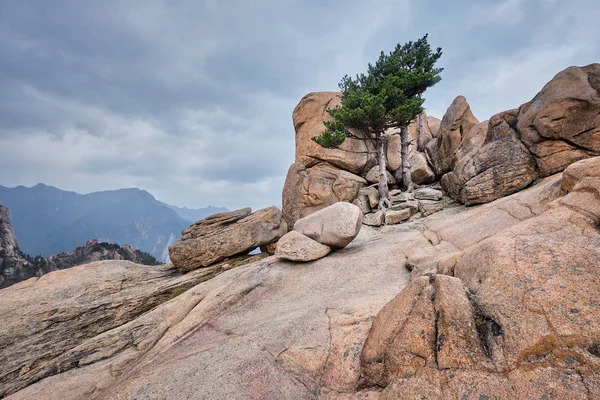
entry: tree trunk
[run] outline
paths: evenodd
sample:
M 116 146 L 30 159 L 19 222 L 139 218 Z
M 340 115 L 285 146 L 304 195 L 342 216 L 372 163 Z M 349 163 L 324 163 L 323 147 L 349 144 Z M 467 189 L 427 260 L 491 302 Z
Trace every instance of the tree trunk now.
M 401 127 L 401 154 L 402 168 L 403 186 L 405 191 L 412 192 L 413 190 L 413 184 L 411 176 L 411 166 L 409 160 L 409 146 L 410 144 L 408 134 L 408 126 Z
M 417 150 L 420 152 L 424 152 L 423 135 L 423 113 L 422 113 L 418 115 L 418 122 L 419 126 L 418 127 L 417 146 Z
M 379 173 L 379 178 L 378 189 L 380 198 L 379 205 L 379 209 L 385 210 L 391 207 L 391 203 L 389 199 L 389 192 L 387 176 L 386 169 L 386 157 L 384 151 L 384 138 L 381 137 L 381 134 L 378 134 L 376 140 L 376 150 L 378 159 Z

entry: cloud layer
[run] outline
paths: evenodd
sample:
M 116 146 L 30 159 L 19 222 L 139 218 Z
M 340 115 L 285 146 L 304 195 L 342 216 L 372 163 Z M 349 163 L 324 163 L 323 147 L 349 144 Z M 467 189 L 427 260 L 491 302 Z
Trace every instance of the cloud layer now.
M 476 116 L 483 120 L 500 111 L 516 107 L 531 98 L 554 74 L 568 66 L 600 62 L 599 27 L 600 4 L 594 0 L 573 0 L 566 4 L 557 0 L 455 1 L 357 1 L 331 2 L 292 0 L 236 1 L 85 1 L 57 0 L 52 2 L 24 1 L 0 3 L 0 127 L 0 184 L 9 186 L 42 183 L 80 192 L 131 187 L 146 189 L 164 202 L 187 207 L 214 205 L 231 207 L 280 205 L 283 180 L 294 155 L 294 133 L 290 115 L 303 94 L 319 90 L 335 90 L 342 75 L 362 72 L 381 50 L 389 51 L 397 43 L 416 39 L 429 31 L 431 44 L 443 47 L 443 81 L 426 93 L 428 113 L 441 117 L 455 95 L 466 95 Z

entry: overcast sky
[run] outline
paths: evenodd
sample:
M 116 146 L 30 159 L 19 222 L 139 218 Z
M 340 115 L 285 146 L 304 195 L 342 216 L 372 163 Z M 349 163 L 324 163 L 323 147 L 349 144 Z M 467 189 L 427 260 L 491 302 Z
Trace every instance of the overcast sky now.
M 342 75 L 363 72 L 382 50 L 389 51 L 398 43 L 415 40 L 428 32 L 430 44 L 444 48 L 439 65 L 445 68 L 440 84 L 425 93 L 427 112 L 440 118 L 455 96 L 464 94 L 480 121 L 530 100 L 549 79 L 567 66 L 600 62 L 600 1 L 596 0 L 384 0 L 380 1 L 264 0 L 186 0 L 163 1 L 141 0 L 0 0 L 0 184 L 6 186 L 45 184 L 82 193 L 128 187 L 144 188 L 160 200 L 179 206 L 262 207 L 281 204 L 281 191 L 287 170 L 294 157 L 294 133 L 290 114 L 303 95 L 312 91 L 335 90 Z

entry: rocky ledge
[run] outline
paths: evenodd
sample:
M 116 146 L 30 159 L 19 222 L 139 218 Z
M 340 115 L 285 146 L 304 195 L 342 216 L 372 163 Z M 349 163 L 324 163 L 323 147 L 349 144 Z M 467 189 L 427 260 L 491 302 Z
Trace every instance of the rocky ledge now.
M 269 258 L 224 272 L 205 282 L 196 284 L 202 269 L 180 276 L 161 269 L 125 280 L 137 268 L 107 269 L 102 262 L 95 264 L 96 272 L 83 279 L 82 267 L 57 272 L 0 291 L 5 327 L 0 342 L 0 374 L 2 393 L 12 399 L 83 399 L 182 398 L 234 398 L 347 399 L 390 398 L 556 398 L 591 399 L 600 397 L 600 327 L 598 266 L 600 262 L 600 157 L 572 164 L 565 172 L 544 179 L 526 190 L 479 207 L 453 207 L 412 222 L 375 229 L 364 226 L 356 239 L 346 247 L 316 261 L 301 264 Z M 183 284 L 195 285 L 183 294 L 159 304 L 155 299 Z M 90 315 L 78 323 L 77 315 Z

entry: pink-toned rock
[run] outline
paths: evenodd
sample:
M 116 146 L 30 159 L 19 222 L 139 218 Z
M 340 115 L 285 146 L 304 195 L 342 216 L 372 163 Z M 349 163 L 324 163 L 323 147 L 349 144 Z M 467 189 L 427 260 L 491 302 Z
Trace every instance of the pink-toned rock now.
M 592 64 L 585 67 L 570 67 L 559 73 L 529 102 L 520 107 L 516 127 L 524 143 L 535 156 L 542 176 L 547 176 L 563 170 L 570 164 L 581 159 L 600 155 L 600 64 Z
M 291 231 L 286 234 L 278 241 L 275 253 L 277 258 L 287 260 L 304 262 L 313 261 L 324 257 L 331 252 L 331 248 L 295 231 Z
M 441 175 L 452 170 L 456 161 L 455 152 L 458 148 L 462 140 L 473 127 L 479 122 L 472 113 L 469 105 L 464 96 L 458 96 L 451 104 L 443 118 L 439 129 L 437 141 L 437 151 L 439 159 L 439 170 L 434 171 L 437 175 Z
M 289 168 L 282 194 L 283 205 L 282 212 L 290 230 L 297 220 L 338 202 L 352 202 L 358 197 L 359 191 L 368 183 L 365 179 L 349 172 L 326 164 L 320 164 L 308 169 L 303 164 L 296 162 Z
M 334 108 L 341 103 L 339 92 L 314 92 L 304 96 L 294 110 L 292 117 L 296 134 L 296 162 L 302 162 L 307 168 L 320 162 L 327 162 L 337 167 L 353 173 L 359 173 L 364 169 L 370 159 L 374 158 L 371 145 L 365 141 L 347 138 L 339 149 L 333 149 L 323 148 L 311 139 L 318 136 L 326 129 L 323 122 L 333 120 L 326 110 Z
M 342 248 L 348 245 L 358 234 L 361 228 L 363 217 L 361 210 L 356 206 L 350 203 L 339 202 L 325 208 L 303 218 L 298 220 L 294 225 L 294 230 L 322 244 L 335 248 Z

